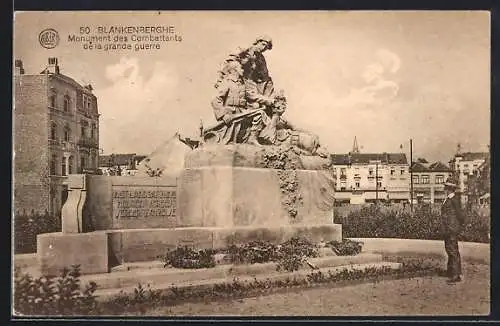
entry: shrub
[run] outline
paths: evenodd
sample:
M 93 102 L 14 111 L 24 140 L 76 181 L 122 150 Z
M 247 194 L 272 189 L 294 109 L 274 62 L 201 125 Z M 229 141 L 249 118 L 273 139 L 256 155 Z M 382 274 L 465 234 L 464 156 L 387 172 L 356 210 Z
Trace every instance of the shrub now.
M 331 241 L 327 243 L 327 246 L 331 248 L 337 255 L 342 256 L 358 255 L 362 250 L 362 247 L 363 243 L 347 239 L 343 239 L 343 241 Z
M 177 247 L 176 249 L 170 250 L 165 254 L 162 258 L 165 263 L 165 267 L 169 265 L 176 268 L 191 268 L 189 269 L 208 268 L 215 267 L 215 260 L 213 256 L 215 252 L 214 250 L 210 249 L 195 250 L 186 246 L 182 247 Z
M 248 264 L 272 262 L 277 262 L 277 271 L 293 271 L 298 270 L 308 257 L 317 257 L 319 254 L 318 247 L 306 239 L 295 237 L 279 245 L 275 245 L 267 241 L 255 241 L 242 245 L 233 245 L 228 248 L 228 252 L 231 262 L 235 264 Z
M 85 315 L 99 313 L 98 305 L 94 293 L 97 288 L 96 282 L 90 282 L 86 287 L 83 292 L 80 289 L 80 269 L 78 265 L 74 265 L 71 269 L 64 268 L 61 272 L 61 276 L 57 279 L 54 277 L 44 277 L 34 278 L 27 273 L 21 274 L 19 270 L 15 270 L 14 289 L 14 309 L 18 314 L 27 315 Z
M 307 261 L 307 258 L 319 257 L 319 251 L 316 245 L 305 239 L 297 237 L 295 237 L 281 244 L 277 253 L 276 261 L 277 263 L 276 271 L 289 271 L 289 272 L 298 270 L 302 264 Z
M 351 212 L 346 218 L 336 218 L 336 223 L 341 223 L 344 237 L 374 238 L 378 237 L 387 238 L 401 238 L 414 239 L 437 240 L 442 239 L 441 231 L 441 220 L 440 213 L 432 210 L 431 205 L 420 205 L 415 207 L 413 214 L 407 210 L 385 210 L 375 206 L 364 207 L 358 211 Z M 459 241 L 482 242 L 486 243 L 489 242 L 488 234 L 489 230 L 489 215 L 485 214 L 481 214 L 477 211 L 473 210 L 466 213 L 469 224 L 459 237 Z
M 37 235 L 44 233 L 59 232 L 61 231 L 61 223 L 60 218 L 50 216 L 46 210 L 43 214 L 37 213 L 33 210 L 29 213 L 27 213 L 23 210 L 15 213 L 14 220 L 14 240 L 15 244 L 14 249 L 16 254 L 35 253 L 37 245 Z
M 257 240 L 258 241 L 252 241 L 243 245 L 231 245 L 227 250 L 231 263 L 236 264 L 245 264 L 264 263 L 272 261 L 276 257 L 277 253 L 278 247 L 270 242 Z

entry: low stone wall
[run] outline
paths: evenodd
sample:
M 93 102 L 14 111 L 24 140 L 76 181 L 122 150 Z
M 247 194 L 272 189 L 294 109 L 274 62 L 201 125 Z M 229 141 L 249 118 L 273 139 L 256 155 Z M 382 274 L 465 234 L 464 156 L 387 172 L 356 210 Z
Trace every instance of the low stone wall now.
M 232 244 L 242 244 L 257 240 L 269 241 L 278 244 L 297 236 L 304 237 L 313 242 L 336 240 L 342 240 L 342 226 L 337 224 L 328 224 L 324 225 L 299 225 L 276 227 L 272 228 L 266 227 L 205 228 L 167 228 L 111 230 L 82 233 L 65 234 L 60 232 L 43 234 L 38 236 L 37 249 L 37 259 L 42 275 L 58 275 L 61 269 L 73 265 L 80 265 L 82 274 L 108 273 L 111 267 L 128 262 L 149 261 L 158 259 L 159 255 L 165 254 L 167 250 L 179 246 L 188 246 L 200 249 L 221 249 L 226 248 Z
M 363 242 L 363 251 L 368 252 L 379 253 L 384 255 L 407 256 L 432 256 L 446 259 L 446 254 L 443 241 L 435 240 L 396 239 L 386 238 L 349 238 L 352 240 Z M 461 256 L 464 261 L 472 261 L 486 264 L 490 264 L 490 245 L 482 243 L 463 242 L 459 242 L 459 248 Z

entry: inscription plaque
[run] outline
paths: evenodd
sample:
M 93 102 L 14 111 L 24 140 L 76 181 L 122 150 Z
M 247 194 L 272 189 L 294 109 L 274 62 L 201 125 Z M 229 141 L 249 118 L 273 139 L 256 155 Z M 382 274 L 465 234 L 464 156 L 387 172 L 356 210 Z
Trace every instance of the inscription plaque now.
M 171 218 L 176 216 L 176 187 L 170 186 L 113 186 L 112 193 L 113 219 L 122 220 L 157 218 Z

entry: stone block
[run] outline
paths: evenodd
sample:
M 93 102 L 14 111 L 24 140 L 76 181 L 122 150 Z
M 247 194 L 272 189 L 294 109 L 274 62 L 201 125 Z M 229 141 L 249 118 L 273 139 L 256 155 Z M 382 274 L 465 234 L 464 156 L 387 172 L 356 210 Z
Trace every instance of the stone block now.
M 192 169 L 186 169 L 181 173 L 178 184 L 178 222 L 182 226 L 227 227 L 250 226 L 261 226 L 272 227 L 297 223 L 302 224 L 324 224 L 333 223 L 333 215 L 334 191 L 333 180 L 327 171 L 284 170 L 232 167 L 221 167 L 215 166 Z M 295 207 L 297 212 L 296 216 L 289 216 L 289 209 Z M 293 183 L 290 188 L 288 179 Z
M 187 246 L 199 249 L 208 249 L 213 247 L 213 237 L 212 230 L 208 228 L 177 228 L 167 229 L 163 228 L 161 229 L 135 229 L 107 231 L 110 243 L 110 249 L 113 256 L 119 263 L 143 261 L 149 261 L 157 259 L 159 255 L 164 255 L 168 249 L 173 249 L 179 246 Z
M 154 177 L 98 176 L 88 176 L 88 185 L 86 210 L 92 226 L 95 230 L 151 228 L 177 227 L 177 183 L 175 178 L 167 177 Z
M 342 240 L 341 224 L 329 224 L 325 225 L 296 225 L 276 227 L 244 227 L 222 228 L 201 228 L 197 227 L 181 228 L 112 230 L 106 231 L 108 235 L 111 259 L 115 259 L 119 263 L 157 260 L 159 255 L 164 255 L 168 249 L 173 249 L 179 246 L 186 246 L 198 249 L 221 249 L 226 248 L 232 244 L 243 244 L 250 241 L 261 240 L 279 244 L 297 235 L 306 235 L 310 241 L 315 242 L 337 240 Z
M 109 271 L 108 264 L 108 239 L 105 232 L 73 233 L 66 234 L 61 232 L 56 233 L 51 233 L 41 234 L 37 236 L 37 256 L 42 275 L 54 275 L 59 276 L 60 270 L 66 267 L 69 268 L 73 265 L 80 265 L 82 274 L 106 273 Z
M 226 248 L 233 244 L 242 244 L 257 240 L 268 241 L 277 244 L 284 242 L 296 236 L 303 236 L 310 241 L 314 243 L 318 243 L 324 241 L 342 241 L 342 226 L 339 224 L 325 224 L 323 225 L 293 225 L 277 227 L 244 227 L 222 228 L 214 228 L 213 243 L 213 248 Z
M 70 189 L 68 193 L 68 197 L 62 209 L 61 217 L 62 227 L 62 233 L 79 233 L 83 232 L 83 209 L 86 199 L 87 192 L 80 189 Z
M 66 183 L 69 189 L 77 189 L 86 190 L 86 175 L 84 174 L 69 174 L 66 179 L 65 183 Z

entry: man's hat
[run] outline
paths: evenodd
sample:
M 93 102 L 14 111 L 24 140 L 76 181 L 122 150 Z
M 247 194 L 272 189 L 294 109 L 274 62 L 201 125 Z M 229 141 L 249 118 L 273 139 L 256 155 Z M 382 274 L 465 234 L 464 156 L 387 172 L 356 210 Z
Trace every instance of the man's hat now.
M 448 178 L 444 184 L 445 187 L 454 188 L 458 188 L 458 183 L 452 176 Z
M 254 43 L 255 44 L 260 41 L 264 41 L 268 43 L 268 49 L 271 50 L 273 45 L 271 37 L 270 37 L 266 35 L 263 35 L 257 38 L 256 39 Z

